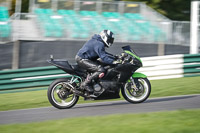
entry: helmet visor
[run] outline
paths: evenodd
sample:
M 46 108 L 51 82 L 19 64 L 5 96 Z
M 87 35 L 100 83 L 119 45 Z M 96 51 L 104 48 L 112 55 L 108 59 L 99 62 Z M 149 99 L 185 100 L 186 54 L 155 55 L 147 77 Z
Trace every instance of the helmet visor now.
M 114 40 L 114 38 L 109 38 L 108 41 L 108 43 L 113 44 Z

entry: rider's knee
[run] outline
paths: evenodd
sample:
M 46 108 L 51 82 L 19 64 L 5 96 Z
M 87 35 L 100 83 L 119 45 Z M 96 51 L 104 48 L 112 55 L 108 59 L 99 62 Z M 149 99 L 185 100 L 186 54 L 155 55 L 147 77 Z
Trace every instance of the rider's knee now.
M 99 66 L 98 72 L 100 73 L 99 76 L 99 78 L 103 78 L 105 74 L 105 69 L 101 66 Z

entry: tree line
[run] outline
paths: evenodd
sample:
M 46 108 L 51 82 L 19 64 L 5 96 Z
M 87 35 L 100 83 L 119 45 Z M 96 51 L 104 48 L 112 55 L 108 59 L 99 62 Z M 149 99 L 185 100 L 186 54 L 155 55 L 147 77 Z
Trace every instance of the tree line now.
M 189 21 L 190 19 L 190 10 L 191 0 L 123 0 L 125 1 L 142 2 L 146 3 L 149 6 L 157 11 L 170 19 L 174 20 L 183 21 Z M 21 11 L 24 12 L 28 12 L 29 4 L 29 0 L 22 0 L 22 6 Z M 15 6 L 16 0 L 12 0 L 12 7 L 10 13 L 10 14 L 14 13 L 15 9 Z M 115 1 L 119 1 L 121 0 L 117 0 Z

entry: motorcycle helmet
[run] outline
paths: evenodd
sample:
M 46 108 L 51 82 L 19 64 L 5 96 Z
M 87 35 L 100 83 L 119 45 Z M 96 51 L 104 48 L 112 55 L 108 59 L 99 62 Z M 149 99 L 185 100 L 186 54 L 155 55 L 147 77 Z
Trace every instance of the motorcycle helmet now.
M 114 40 L 114 36 L 113 32 L 112 32 L 109 30 L 105 30 L 101 31 L 99 35 L 100 35 L 102 40 L 103 40 L 107 47 L 109 47 L 113 44 Z

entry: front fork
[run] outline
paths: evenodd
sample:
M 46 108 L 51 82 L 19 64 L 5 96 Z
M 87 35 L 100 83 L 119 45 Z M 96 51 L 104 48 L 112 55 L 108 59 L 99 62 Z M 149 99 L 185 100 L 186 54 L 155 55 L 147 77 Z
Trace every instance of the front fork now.
M 128 82 L 132 82 L 133 84 L 132 88 L 133 86 L 133 88 L 136 92 L 139 91 L 140 85 L 139 81 L 137 80 L 140 78 L 146 78 L 148 77 L 144 74 L 138 72 L 134 72 L 134 74 L 130 77 L 130 81 L 129 79 Z
M 135 89 L 133 90 L 137 92 L 138 90 L 139 92 L 138 86 L 139 88 L 139 83 L 137 77 L 135 80 L 132 76 L 130 79 L 130 82 L 132 82 L 132 84 L 131 88 Z

